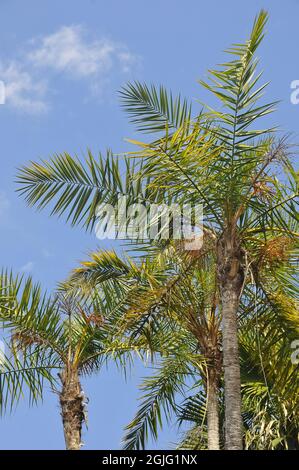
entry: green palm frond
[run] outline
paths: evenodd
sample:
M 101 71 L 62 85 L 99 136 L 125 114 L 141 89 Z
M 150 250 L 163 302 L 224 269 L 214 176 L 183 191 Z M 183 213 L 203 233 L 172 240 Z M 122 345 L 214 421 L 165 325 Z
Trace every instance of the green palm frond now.
M 192 428 L 185 432 L 181 440 L 177 446 L 177 450 L 207 450 L 207 431 L 206 426 L 195 425 Z
M 266 83 L 257 88 L 256 86 L 262 74 L 256 74 L 258 61 L 255 55 L 256 51 L 264 36 L 264 31 L 268 16 L 266 12 L 262 10 L 255 20 L 249 39 L 243 44 L 235 44 L 225 52 L 233 56 L 231 61 L 223 64 L 221 70 L 209 70 L 210 78 L 210 83 L 200 81 L 200 83 L 215 95 L 221 102 L 225 106 L 226 112 L 211 111 L 216 120 L 220 122 L 221 128 L 216 132 L 226 149 L 227 156 L 231 156 L 231 163 L 236 165 L 239 163 L 234 161 L 246 151 L 246 143 L 254 138 L 267 133 L 272 129 L 256 130 L 249 128 L 256 120 L 272 111 L 274 103 L 263 105 L 256 105 L 262 95 L 262 92 L 267 85 Z
M 202 391 L 186 398 L 182 404 L 178 407 L 177 414 L 179 424 L 187 423 L 191 423 L 191 428 L 186 432 L 184 434 L 181 440 L 177 446 L 178 449 L 191 450 L 207 450 L 207 402 L 206 397 Z
M 168 93 L 162 85 L 157 89 L 154 85 L 148 86 L 139 82 L 130 83 L 121 89 L 120 94 L 121 102 L 122 106 L 131 117 L 131 121 L 137 125 L 140 132 L 157 132 L 164 131 L 168 128 L 172 128 L 177 129 L 184 125 L 188 125 L 191 118 L 191 108 L 186 99 L 182 100 L 180 96 L 174 99 L 172 93 Z
M 29 404 L 34 404 L 43 399 L 44 384 L 46 382 L 52 386 L 57 382 L 54 373 L 59 367 L 47 354 L 37 351 L 25 354 L 12 350 L 9 344 L 5 344 L 5 352 L 0 353 L 0 414 L 10 411 L 16 406 L 21 398 L 28 397 Z
M 32 162 L 30 166 L 21 168 L 18 174 L 19 192 L 23 195 L 30 206 L 36 205 L 38 209 L 43 209 L 47 206 L 53 204 L 51 213 L 59 216 L 66 215 L 66 219 L 73 225 L 82 224 L 88 229 L 92 229 L 96 221 L 96 213 L 100 204 L 110 204 L 116 208 L 119 197 L 124 196 L 128 197 L 128 204 L 138 202 L 139 198 L 146 201 L 146 196 L 143 192 L 140 179 L 135 174 L 135 164 L 133 160 L 122 158 L 122 163 L 108 151 L 105 157 L 100 154 L 96 160 L 89 150 L 83 164 L 77 157 L 73 157 L 67 153 L 57 155 L 49 161 Z
M 184 421 L 188 421 L 194 423 L 200 424 L 204 426 L 206 424 L 207 412 L 207 399 L 204 393 L 200 392 L 195 395 L 187 397 L 179 408 L 177 413 L 179 422 L 180 424 Z
M 56 357 L 49 346 L 55 335 L 55 322 L 50 323 L 46 332 L 41 324 L 42 312 L 46 311 L 48 315 L 54 311 L 51 301 L 41 294 L 39 286 L 33 284 L 30 278 L 26 280 L 22 277 L 13 277 L 11 273 L 3 272 L 0 276 L 0 323 L 6 334 L 3 343 L 4 351 L 0 353 L 0 405 L 1 413 L 13 408 L 27 391 L 30 403 L 34 403 L 43 396 L 43 386 L 45 381 L 54 386 L 55 380 L 51 370 L 59 367 Z M 34 332 L 31 325 L 35 325 Z M 38 344 L 35 349 L 33 343 Z M 40 346 L 47 344 L 46 348 Z M 12 337 L 9 342 L 7 337 Z
M 63 330 L 63 326 L 56 302 L 45 294 L 43 294 L 39 285 L 33 283 L 31 278 L 25 279 L 16 277 L 15 280 L 12 275 L 2 275 L 0 279 L 2 292 L 4 292 L 6 297 L 10 299 L 6 308 L 0 312 L 0 319 L 2 326 L 12 334 L 16 343 L 20 343 L 21 348 L 26 345 L 36 344 L 49 351 L 55 351 L 58 355 L 62 355 L 63 347 L 63 341 L 62 336 Z
M 155 375 L 145 379 L 141 387 L 143 394 L 141 398 L 141 404 L 134 418 L 126 427 L 126 433 L 123 440 L 125 449 L 133 449 L 137 450 L 144 449 L 149 436 L 157 440 L 159 427 L 162 427 L 163 416 L 168 420 L 176 408 L 175 401 L 176 394 L 182 392 L 185 379 L 191 372 L 190 368 L 184 358 L 177 355 L 167 357 L 162 360 Z
M 242 396 L 244 412 L 243 414 L 244 426 L 244 437 L 246 449 L 255 450 L 298 450 L 299 446 L 298 433 L 298 414 L 295 397 L 289 400 L 282 396 L 273 392 L 269 395 L 269 391 L 263 382 L 256 381 L 247 383 L 242 386 Z
M 116 253 L 111 251 L 107 252 L 104 251 L 92 252 L 90 256 L 90 261 L 83 261 L 80 267 L 73 272 L 71 279 L 75 284 L 82 281 L 95 285 L 99 284 L 110 279 L 114 279 L 122 276 L 125 277 L 130 271 L 130 265 L 120 258 Z

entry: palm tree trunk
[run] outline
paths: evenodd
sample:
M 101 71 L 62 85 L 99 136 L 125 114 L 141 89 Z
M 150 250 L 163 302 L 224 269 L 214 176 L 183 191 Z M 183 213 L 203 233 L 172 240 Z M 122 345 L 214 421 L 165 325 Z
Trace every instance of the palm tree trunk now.
M 68 450 L 80 450 L 81 445 L 81 436 L 82 426 L 84 419 L 84 411 L 83 394 L 77 371 L 65 369 L 60 376 L 62 383 L 62 390 L 60 394 L 60 402 L 66 448 Z
M 207 393 L 208 397 L 207 406 L 207 417 L 208 439 L 208 450 L 220 450 L 219 427 L 219 412 L 218 389 L 218 384 L 217 375 L 213 369 L 209 371 L 207 383 Z
M 222 339 L 225 394 L 225 448 L 228 450 L 242 450 L 242 432 L 241 399 L 240 366 L 238 339 L 238 334 L 237 313 L 239 306 L 239 300 L 244 277 L 241 252 L 237 238 L 232 230 L 226 230 L 223 235 L 218 244 L 218 275 L 220 287 L 220 293 L 222 309 Z

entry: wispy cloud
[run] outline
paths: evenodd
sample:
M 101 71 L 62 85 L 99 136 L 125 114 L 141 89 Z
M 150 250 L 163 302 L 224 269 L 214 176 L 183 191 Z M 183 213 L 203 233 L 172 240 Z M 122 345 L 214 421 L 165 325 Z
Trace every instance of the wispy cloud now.
M 129 73 L 139 61 L 138 57 L 131 52 L 127 46 L 103 37 L 90 39 L 88 31 L 80 25 L 62 27 L 52 34 L 31 39 L 28 43 L 27 49 L 18 60 L 14 58 L 6 63 L 0 60 L 0 79 L 5 83 L 6 93 L 6 104 L 11 107 L 20 111 L 33 114 L 43 113 L 49 110 L 50 106 L 49 99 L 49 90 L 55 89 L 57 76 L 54 72 L 59 72 L 59 78 L 78 80 L 83 80 L 87 82 L 92 93 L 101 94 L 106 83 L 113 77 Z
M 28 273 L 33 271 L 34 266 L 34 262 L 32 261 L 28 261 L 27 263 L 22 266 L 19 270 L 22 272 L 26 272 Z
M 73 26 L 65 26 L 61 28 L 53 34 L 43 37 L 41 42 L 41 46 L 29 53 L 29 58 L 36 67 L 49 67 L 56 70 L 68 73 L 71 77 L 76 78 L 88 77 L 98 75 L 103 75 L 115 65 L 120 71 L 129 70 L 137 58 L 124 46 L 105 38 L 90 41 L 86 38 L 87 34 L 81 25 L 75 25 Z
M 25 66 L 15 60 L 6 65 L 2 63 L 0 65 L 0 76 L 5 85 L 5 102 L 12 107 L 27 113 L 34 114 L 44 113 L 48 108 L 47 102 L 45 101 L 45 97 L 47 89 L 47 85 L 45 80 L 37 79 L 33 78 L 31 74 L 27 71 Z

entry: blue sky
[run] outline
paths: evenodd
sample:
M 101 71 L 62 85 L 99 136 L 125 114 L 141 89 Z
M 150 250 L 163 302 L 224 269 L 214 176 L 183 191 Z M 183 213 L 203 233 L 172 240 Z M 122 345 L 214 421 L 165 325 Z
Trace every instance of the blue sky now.
M 26 207 L 24 201 L 15 194 L 14 180 L 17 166 L 64 151 L 82 156 L 88 147 L 95 153 L 108 147 L 118 152 L 129 148 L 123 138 L 136 136 L 119 106 L 116 91 L 129 80 L 135 79 L 161 84 L 196 101 L 209 101 L 209 96 L 197 83 L 198 78 L 204 78 L 208 68 L 224 60 L 223 50 L 233 42 L 242 42 L 249 32 L 253 18 L 262 6 L 270 12 L 267 36 L 259 51 L 265 72 L 264 79 L 272 81 L 267 90 L 268 100 L 281 100 L 277 113 L 269 119 L 285 131 L 294 133 L 294 140 L 298 141 L 299 106 L 290 103 L 291 82 L 299 79 L 298 47 L 299 43 L 299 0 L 241 1 L 157 0 L 146 1 L 56 0 L 0 0 L 0 78 L 6 85 L 6 103 L 0 106 L 0 156 L 1 162 L 0 185 L 0 258 L 2 266 L 29 273 L 50 291 L 92 249 L 98 246 L 102 248 L 117 247 L 110 242 L 98 242 L 94 235 L 86 234 L 79 228 L 72 229 L 60 220 Z M 140 377 L 147 372 L 138 363 L 127 383 L 113 367 L 83 384 L 90 401 L 90 416 L 89 431 L 84 435 L 85 449 L 107 448 L 119 448 L 123 427 L 133 415 L 136 405 L 137 387 Z M 43 405 L 30 409 L 22 402 L 13 415 L 0 419 L 0 449 L 58 449 L 64 447 L 57 397 L 47 392 Z M 173 425 L 162 432 L 156 448 L 168 448 L 177 438 L 177 429 Z

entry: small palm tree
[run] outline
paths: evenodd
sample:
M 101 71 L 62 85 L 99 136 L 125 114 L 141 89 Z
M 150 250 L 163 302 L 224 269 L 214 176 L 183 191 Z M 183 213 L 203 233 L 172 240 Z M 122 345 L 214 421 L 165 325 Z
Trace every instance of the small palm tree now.
M 86 400 L 81 384 L 81 377 L 98 371 L 109 354 L 116 360 L 126 353 L 130 353 L 132 346 L 119 341 L 113 343 L 112 336 L 112 327 L 116 314 L 116 299 L 110 294 L 108 302 L 102 291 L 84 298 L 82 294 L 66 292 L 63 287 L 53 301 L 42 296 L 39 286 L 31 290 L 27 289 L 27 295 L 19 300 L 13 309 L 9 308 L 1 310 L 1 324 L 8 330 L 10 337 L 10 349 L 17 361 L 4 371 L 0 371 L 1 397 L 10 392 L 14 396 L 20 385 L 20 376 L 25 378 L 30 390 L 35 390 L 37 383 L 40 391 L 43 385 L 41 377 L 49 381 L 54 393 L 58 392 L 62 418 L 66 448 L 70 450 L 79 450 L 82 444 L 81 437 L 83 424 L 86 420 Z M 29 377 L 26 365 L 29 364 Z

